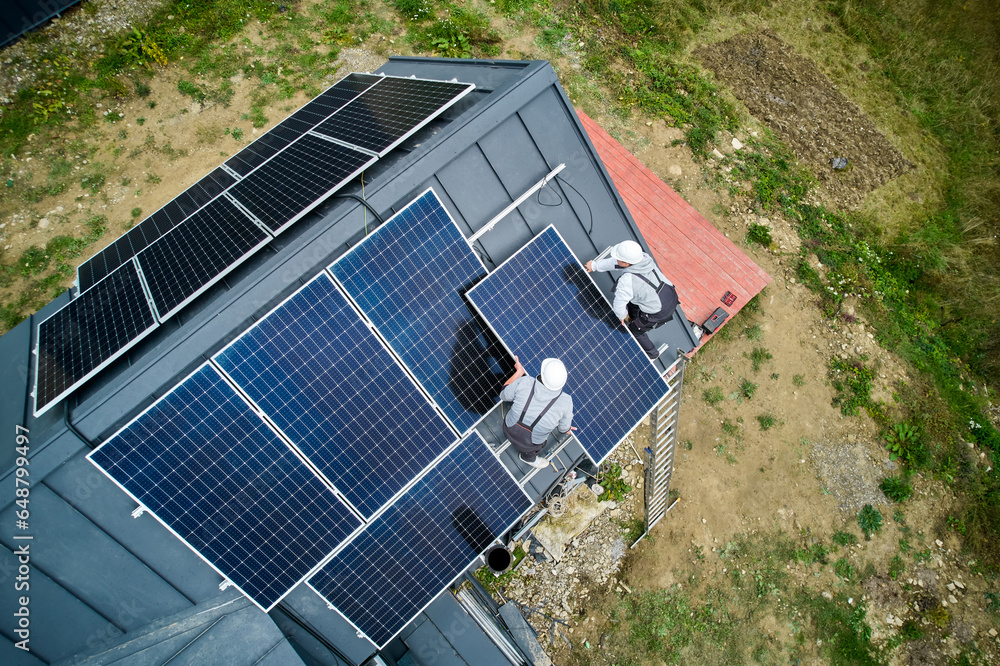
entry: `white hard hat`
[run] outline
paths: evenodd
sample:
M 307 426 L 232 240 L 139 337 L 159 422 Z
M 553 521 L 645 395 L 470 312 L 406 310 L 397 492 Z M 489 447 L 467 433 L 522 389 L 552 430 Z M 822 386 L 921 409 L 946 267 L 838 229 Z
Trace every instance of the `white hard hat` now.
M 562 389 L 566 382 L 567 378 L 567 372 L 565 366 L 559 359 L 553 358 L 546 358 L 541 365 L 541 379 L 544 386 L 551 390 L 558 391 Z
M 614 246 L 611 251 L 612 258 L 625 263 L 632 264 L 639 263 L 643 257 L 643 252 L 641 246 L 634 241 L 624 241 Z

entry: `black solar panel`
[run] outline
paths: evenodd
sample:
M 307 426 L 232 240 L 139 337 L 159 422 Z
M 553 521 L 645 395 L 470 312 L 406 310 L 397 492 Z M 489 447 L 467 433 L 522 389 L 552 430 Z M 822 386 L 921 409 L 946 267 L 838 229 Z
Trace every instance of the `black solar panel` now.
M 315 128 L 317 132 L 376 153 L 382 156 L 403 140 L 473 89 L 473 84 L 415 79 L 386 77 Z
M 41 414 L 61 398 L 123 353 L 157 325 L 152 308 L 145 293 L 134 261 L 130 260 L 92 288 L 54 313 L 38 325 L 35 398 L 35 416 Z
M 499 537 L 511 528 L 531 506 L 532 502 L 497 459 L 477 432 L 473 432 L 363 531 L 308 580 L 308 584 L 324 599 L 336 607 L 348 620 L 381 649 Z
M 207 363 L 87 457 L 130 495 L 265 611 L 269 610 L 362 523 L 211 366 Z
M 244 176 L 335 112 L 383 77 L 373 75 L 352 73 L 322 93 L 227 161 L 225 166 Z
M 183 192 L 79 267 L 78 272 L 78 284 L 80 292 L 84 292 L 184 220 L 189 215 L 207 203 L 235 182 L 235 178 L 220 167 L 215 170 Z
M 138 258 L 160 320 L 164 321 L 272 238 L 269 234 L 240 210 L 227 198 L 223 196 L 210 203 L 141 252 Z
M 230 189 L 230 194 L 268 227 L 272 233 L 277 234 L 321 202 L 328 195 L 358 174 L 377 159 L 369 155 L 307 133 Z

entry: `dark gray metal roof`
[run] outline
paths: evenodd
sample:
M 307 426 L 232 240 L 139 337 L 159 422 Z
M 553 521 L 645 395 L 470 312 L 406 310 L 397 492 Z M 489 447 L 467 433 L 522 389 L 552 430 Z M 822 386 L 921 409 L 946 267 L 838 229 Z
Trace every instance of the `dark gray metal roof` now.
M 169 617 L 216 599 L 222 578 L 149 515 L 131 518 L 134 503 L 85 459 L 86 439 L 98 444 L 285 297 L 360 240 L 376 222 L 364 207 L 352 199 L 334 198 L 301 221 L 66 400 L 67 405 L 26 421 L 31 434 L 31 514 L 33 655 L 45 663 L 98 652 Z M 364 197 L 385 218 L 432 185 L 463 231 L 470 235 L 560 163 L 566 163 L 561 179 L 550 183 L 539 199 L 533 196 L 482 238 L 479 252 L 492 269 L 548 225 L 554 224 L 582 262 L 592 258 L 606 246 L 630 238 L 646 245 L 612 184 L 550 66 L 545 62 L 477 61 L 394 57 L 378 71 L 393 75 L 474 82 L 477 89 L 365 173 Z M 302 584 L 282 602 L 279 625 L 295 619 L 308 627 L 310 645 L 332 645 L 347 662 L 362 663 L 374 648 Z M 9 432 L 24 421 L 33 322 L 29 320 L 0 339 L 0 409 Z M 0 448 L 0 523 L 14 525 L 14 480 L 9 446 Z M 0 534 L 0 585 L 9 587 L 15 547 L 10 528 Z M 11 622 L 0 623 L 0 658 L 6 663 L 39 663 L 12 647 Z M 431 624 L 404 633 L 407 641 L 430 632 L 434 617 L 426 615 L 414 622 Z M 530 492 L 539 497 L 556 475 L 534 478 Z M 4 595 L 0 612 L 9 618 L 14 609 L 9 593 Z M 34 319 L 60 306 L 69 297 L 64 294 Z M 362 186 L 357 182 L 343 191 L 362 195 Z M 602 288 L 610 291 L 610 277 L 600 276 Z

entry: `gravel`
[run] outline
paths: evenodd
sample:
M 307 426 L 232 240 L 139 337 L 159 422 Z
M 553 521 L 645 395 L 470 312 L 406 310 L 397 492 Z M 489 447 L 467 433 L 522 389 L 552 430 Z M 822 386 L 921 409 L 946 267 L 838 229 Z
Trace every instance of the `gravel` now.
M 812 445 L 810 456 L 817 469 L 817 474 L 822 482 L 824 490 L 832 494 L 838 501 L 840 510 L 851 513 L 856 513 L 867 504 L 876 505 L 889 503 L 879 487 L 883 475 L 891 474 L 892 470 L 887 468 L 881 476 L 878 471 L 883 465 L 868 453 L 867 446 L 859 442 L 819 442 Z

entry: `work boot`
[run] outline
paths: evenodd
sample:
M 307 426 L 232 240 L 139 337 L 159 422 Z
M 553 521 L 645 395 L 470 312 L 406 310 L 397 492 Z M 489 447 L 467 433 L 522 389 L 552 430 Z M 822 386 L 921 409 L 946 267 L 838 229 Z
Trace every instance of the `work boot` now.
M 536 457 L 532 460 L 526 459 L 523 453 L 519 453 L 519 457 L 521 461 L 530 466 L 537 469 L 541 469 L 546 467 L 549 465 L 548 461 L 543 458 Z

